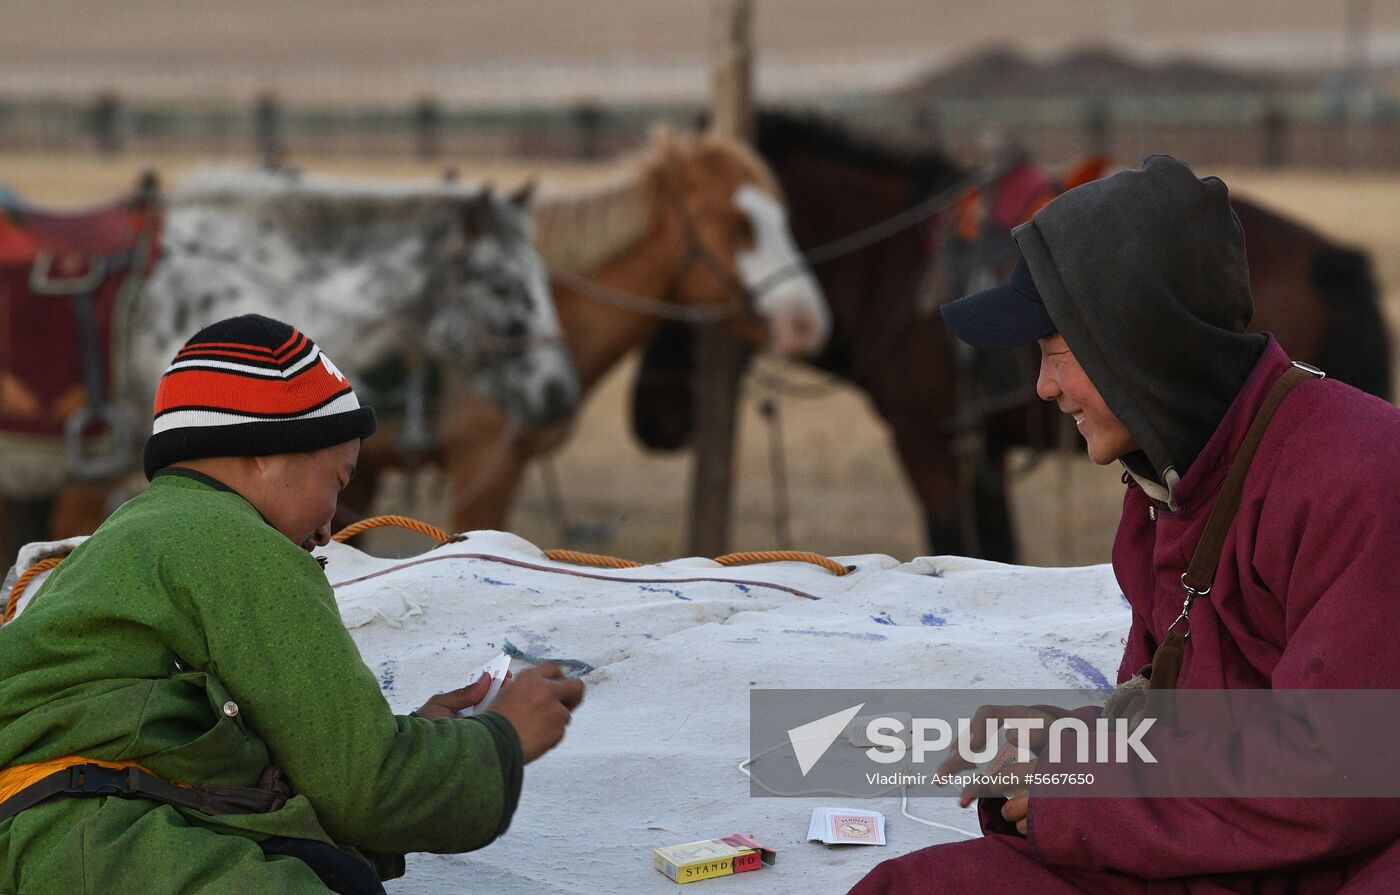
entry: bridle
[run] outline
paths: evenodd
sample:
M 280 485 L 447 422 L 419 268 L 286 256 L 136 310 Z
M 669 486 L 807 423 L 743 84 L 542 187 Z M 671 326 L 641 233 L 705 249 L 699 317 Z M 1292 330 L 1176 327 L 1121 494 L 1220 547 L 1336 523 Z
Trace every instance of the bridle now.
M 728 304 L 715 307 L 714 312 L 718 315 L 725 312 L 730 319 L 752 318 L 758 316 L 755 309 L 761 293 L 745 284 L 740 277 L 720 262 L 702 239 L 694 217 L 686 202 L 674 171 L 668 166 L 664 173 L 663 193 L 681 228 L 686 244 L 685 253 L 667 291 L 667 296 L 673 301 L 684 293 L 684 286 L 698 268 L 713 277 L 731 300 Z

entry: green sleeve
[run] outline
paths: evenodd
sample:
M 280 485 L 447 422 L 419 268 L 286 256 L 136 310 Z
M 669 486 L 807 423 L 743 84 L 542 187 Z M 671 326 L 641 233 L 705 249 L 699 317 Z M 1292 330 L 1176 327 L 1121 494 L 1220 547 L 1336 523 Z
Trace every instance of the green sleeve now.
M 207 670 L 222 681 L 238 704 L 238 718 L 263 741 L 298 793 L 308 796 L 324 828 L 338 843 L 382 853 L 461 852 L 487 845 L 507 827 L 522 785 L 518 740 L 502 750 L 502 740 L 513 741 L 514 731 L 504 718 L 430 720 L 393 714 L 341 619 L 333 594 L 317 561 L 268 527 L 239 540 L 216 565 L 215 576 L 207 563 L 197 579 L 179 583 L 207 639 Z
M 504 834 L 516 809 L 523 782 L 523 769 L 524 763 L 522 747 L 518 734 L 513 725 L 502 715 L 492 710 L 474 717 L 492 730 L 506 785 L 506 804 L 500 828 L 496 832 L 496 837 Z

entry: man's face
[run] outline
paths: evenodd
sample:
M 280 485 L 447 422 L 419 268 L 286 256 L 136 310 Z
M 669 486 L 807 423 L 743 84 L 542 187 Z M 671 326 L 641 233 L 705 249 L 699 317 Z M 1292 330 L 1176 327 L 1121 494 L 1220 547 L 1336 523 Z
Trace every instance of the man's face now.
M 1057 333 L 1038 340 L 1042 355 L 1036 393 L 1044 400 L 1056 402 L 1061 411 L 1072 416 L 1081 435 L 1086 439 L 1089 458 L 1099 465 L 1109 464 L 1140 447 L 1132 435 L 1111 411 L 1074 356 L 1062 336 Z
M 329 542 L 331 522 L 335 512 L 339 493 L 350 481 L 354 474 L 361 442 L 357 439 L 312 452 L 281 454 L 256 458 L 260 474 L 255 505 L 268 521 L 288 538 L 308 551 Z

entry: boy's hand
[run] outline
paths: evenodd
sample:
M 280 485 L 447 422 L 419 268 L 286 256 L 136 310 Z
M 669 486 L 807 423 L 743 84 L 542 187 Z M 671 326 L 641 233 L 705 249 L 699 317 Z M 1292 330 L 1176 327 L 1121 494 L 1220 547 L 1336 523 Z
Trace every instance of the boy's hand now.
M 490 709 L 508 718 L 520 739 L 524 760 L 527 764 L 542 755 L 561 741 L 573 710 L 582 700 L 585 688 L 581 680 L 565 677 L 557 664 L 548 661 L 522 672 L 503 685 Z
M 429 720 L 448 717 L 456 717 L 459 711 L 475 705 L 485 698 L 494 679 L 488 676 L 484 676 L 466 687 L 433 696 L 416 711 L 417 716 Z M 503 687 L 510 682 L 512 674 L 508 671 L 503 682 Z

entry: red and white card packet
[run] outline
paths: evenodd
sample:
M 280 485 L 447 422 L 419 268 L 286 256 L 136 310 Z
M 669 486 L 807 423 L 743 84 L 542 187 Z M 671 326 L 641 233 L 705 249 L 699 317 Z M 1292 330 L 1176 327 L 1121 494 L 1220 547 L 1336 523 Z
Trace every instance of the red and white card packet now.
M 860 809 L 832 807 L 819 807 L 814 810 L 809 827 L 808 840 L 816 840 L 828 844 L 841 844 L 886 845 L 884 816 L 880 812 Z

